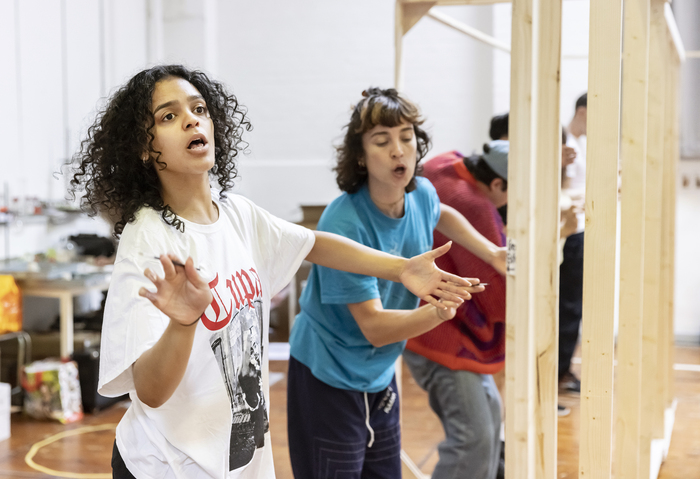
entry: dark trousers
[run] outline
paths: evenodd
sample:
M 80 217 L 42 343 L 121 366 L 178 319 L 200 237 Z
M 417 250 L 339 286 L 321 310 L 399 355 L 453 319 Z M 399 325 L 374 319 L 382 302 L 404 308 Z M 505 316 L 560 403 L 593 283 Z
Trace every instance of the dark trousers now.
M 559 330 L 559 364 L 558 371 L 560 379 L 569 371 L 573 354 L 577 344 L 582 313 L 583 266 L 584 232 L 569 236 L 566 240 L 563 252 L 563 261 L 560 266 Z
M 290 356 L 288 380 L 288 433 L 290 456 L 294 477 L 298 479 L 395 479 L 401 477 L 399 403 L 395 377 L 385 390 L 377 393 L 366 393 L 335 388 L 315 378 L 308 367 Z M 369 411 L 369 428 L 366 423 Z M 374 431 L 373 443 L 370 428 Z
M 115 441 L 113 448 L 113 453 L 112 460 L 111 464 L 113 469 L 113 479 L 136 479 L 127 468 L 120 454 Z

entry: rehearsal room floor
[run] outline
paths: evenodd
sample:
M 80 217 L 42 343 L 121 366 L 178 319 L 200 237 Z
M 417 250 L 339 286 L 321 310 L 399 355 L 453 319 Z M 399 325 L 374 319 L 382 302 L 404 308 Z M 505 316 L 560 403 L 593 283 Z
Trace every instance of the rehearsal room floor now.
M 114 426 L 124 413 L 126 404 L 120 403 L 96 414 L 87 415 L 82 421 L 65 426 L 58 423 L 36 421 L 25 417 L 18 413 L 12 415 L 11 438 L 0 443 L 0 478 L 30 478 L 77 477 L 90 478 L 111 477 L 110 459 L 114 437 Z M 662 466 L 659 479 L 692 479 L 700 477 L 700 371 L 675 370 L 675 390 L 677 401 L 676 419 L 668 457 Z M 428 406 L 426 394 L 417 386 L 404 366 L 403 378 L 403 447 L 418 467 L 429 476 L 437 460 L 437 446 L 443 437 L 442 427 Z M 571 408 L 571 414 L 559 419 L 558 479 L 577 478 L 579 415 L 579 396 L 561 395 L 560 403 Z M 271 387 L 271 430 L 277 475 L 279 479 L 292 478 L 287 449 L 286 422 L 286 379 L 282 378 Z M 700 347 L 676 347 L 676 364 L 700 365 Z M 286 373 L 287 361 L 271 361 L 270 371 Z M 27 465 L 24 458 L 36 443 L 33 460 L 38 470 Z M 56 438 L 56 434 L 73 431 L 74 435 Z M 575 370 L 578 374 L 581 368 L 576 364 Z

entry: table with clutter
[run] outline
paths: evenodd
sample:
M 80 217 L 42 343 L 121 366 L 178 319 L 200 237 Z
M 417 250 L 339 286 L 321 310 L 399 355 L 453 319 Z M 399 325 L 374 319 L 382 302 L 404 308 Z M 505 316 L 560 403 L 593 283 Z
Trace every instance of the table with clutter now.
M 60 306 L 60 354 L 62 358 L 69 358 L 73 352 L 73 334 L 74 330 L 73 303 L 73 298 L 92 291 L 104 291 L 108 289 L 113 265 L 98 265 L 91 259 L 83 261 L 72 260 L 65 262 L 54 261 L 44 258 L 34 258 L 32 259 L 13 259 L 0 261 L 0 274 L 12 275 L 20 288 L 22 295 L 58 299 Z

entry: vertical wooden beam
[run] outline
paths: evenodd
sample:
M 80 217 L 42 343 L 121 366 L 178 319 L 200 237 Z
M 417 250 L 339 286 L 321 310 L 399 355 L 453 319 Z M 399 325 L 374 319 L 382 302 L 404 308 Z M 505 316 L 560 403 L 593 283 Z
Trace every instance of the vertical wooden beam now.
M 527 479 L 535 477 L 535 386 L 536 376 L 535 372 L 534 277 L 533 265 L 534 237 L 534 138 L 537 128 L 533 94 L 536 90 L 536 80 L 533 63 L 533 27 L 534 13 L 533 4 L 538 0 L 514 0 L 512 10 L 511 91 L 511 105 L 509 119 L 509 131 L 510 149 L 509 153 L 508 264 L 509 272 L 506 281 L 506 386 L 505 463 L 507 479 Z
M 674 54 L 671 69 L 671 83 L 666 87 L 670 89 L 670 123 L 672 127 L 670 151 L 670 157 L 667 165 L 668 205 L 665 211 L 665 215 L 668 219 L 668 281 L 667 286 L 669 290 L 666 307 L 667 313 L 667 325 L 670 346 L 668 352 L 667 371 L 666 403 L 668 407 L 673 403 L 675 396 L 673 385 L 674 373 L 673 367 L 674 361 L 674 320 L 675 316 L 674 301 L 675 261 L 676 204 L 677 168 L 679 156 L 679 123 L 680 119 L 679 110 L 680 58 Z
M 664 110 L 663 106 L 664 90 L 664 73 L 665 33 L 664 0 L 651 0 L 650 22 L 649 73 L 648 104 L 648 132 L 647 137 L 645 219 L 644 236 L 644 283 L 642 345 L 642 417 L 640 428 L 640 477 L 649 477 L 651 460 L 651 440 L 657 437 L 663 437 L 663 419 L 660 414 L 659 400 L 655 388 L 658 357 L 658 335 L 661 244 L 661 181 L 662 175 L 661 162 L 664 150 L 663 132 Z
M 616 380 L 617 414 L 615 425 L 615 465 L 616 477 L 620 479 L 636 479 L 640 477 L 639 470 L 642 364 L 642 323 L 643 285 L 644 216 L 647 126 L 650 8 L 649 0 L 624 0 L 624 37 L 622 95 L 622 140 L 621 149 L 622 173 L 619 324 L 617 346 L 618 363 Z
M 403 26 L 404 22 L 403 20 L 404 16 L 404 3 L 400 0 L 396 0 L 395 9 L 395 69 L 394 86 L 399 91 L 403 90 L 403 40 L 404 30 Z
M 536 401 L 536 438 L 535 449 L 537 478 L 557 479 L 557 417 L 559 314 L 559 245 L 561 165 L 560 84 L 562 0 L 539 0 L 536 12 L 535 26 L 537 34 L 534 44 L 536 63 L 536 123 L 535 168 L 536 187 L 534 192 L 535 218 L 534 279 L 535 347 Z
M 658 340 L 658 363 L 656 369 L 656 393 L 659 399 L 658 407 L 661 409 L 663 438 L 665 434 L 665 413 L 668 406 L 667 401 L 668 394 L 669 350 L 671 346 L 668 322 L 673 320 L 668 315 L 669 296 L 674 293 L 670 286 L 669 276 L 670 266 L 669 246 L 670 235 L 669 226 L 670 221 L 668 217 L 670 201 L 669 194 L 669 166 L 671 162 L 673 145 L 672 141 L 673 131 L 672 104 L 671 86 L 673 73 L 674 53 L 671 49 L 673 44 L 666 30 L 666 37 L 663 43 L 664 59 L 664 85 L 663 98 L 664 114 L 663 137 L 663 155 L 661 163 L 661 199 L 660 250 L 659 301 Z
M 672 184 L 675 178 L 671 178 L 674 136 L 673 99 L 673 82 L 676 53 L 669 31 L 664 29 L 665 37 L 663 44 L 665 81 L 663 94 L 664 110 L 664 138 L 662 166 L 661 234 L 660 283 L 659 320 L 658 325 L 659 343 L 657 375 L 657 393 L 660 399 L 660 406 L 665 416 L 665 411 L 670 405 L 668 401 L 671 374 L 672 360 L 669 365 L 673 337 L 667 323 L 673 323 L 673 317 L 668 315 L 672 311 L 673 281 L 671 277 L 672 268 L 671 243 L 672 238 L 670 213 Z
M 617 172 L 620 132 L 620 100 L 622 21 L 622 0 L 590 0 L 590 36 L 589 61 L 587 174 L 586 183 L 586 228 L 584 248 L 581 420 L 579 477 L 583 479 L 609 479 L 611 475 L 612 441 L 614 309 L 616 233 L 617 219 Z

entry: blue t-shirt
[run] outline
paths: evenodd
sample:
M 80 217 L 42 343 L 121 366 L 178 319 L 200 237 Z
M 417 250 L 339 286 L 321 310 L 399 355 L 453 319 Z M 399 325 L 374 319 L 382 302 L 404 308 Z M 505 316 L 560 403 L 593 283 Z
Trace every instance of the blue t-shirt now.
M 367 340 L 347 307 L 347 303 L 358 303 L 380 297 L 384 309 L 415 309 L 420 300 L 399 283 L 313 265 L 305 288 L 300 299 L 301 312 L 297 315 L 290 337 L 291 355 L 309 368 L 316 378 L 336 388 L 367 392 L 379 392 L 388 386 L 394 374 L 394 362 L 404 349 L 405 341 L 376 348 Z M 407 258 L 429 251 L 432 247 L 433 233 L 440 216 L 440 202 L 434 187 L 427 179 L 418 176 L 416 190 L 405 194 L 405 215 L 397 220 L 382 213 L 371 200 L 367 184 L 354 194 L 343 194 L 328 205 L 319 221 L 318 230 L 335 233 L 375 249 Z

